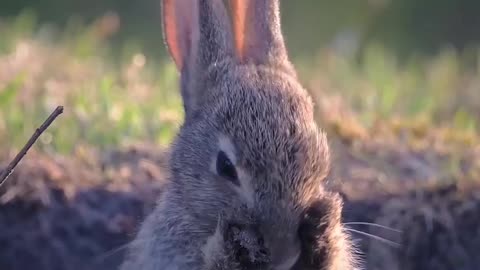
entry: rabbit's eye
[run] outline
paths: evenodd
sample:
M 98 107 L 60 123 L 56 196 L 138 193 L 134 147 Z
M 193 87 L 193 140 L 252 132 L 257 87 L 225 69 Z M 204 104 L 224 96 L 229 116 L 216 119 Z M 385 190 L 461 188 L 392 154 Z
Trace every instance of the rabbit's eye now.
M 222 151 L 221 150 L 218 154 L 216 164 L 216 168 L 218 175 L 228 179 L 236 184 L 238 184 L 237 173 L 235 167 L 232 163 L 228 158 L 226 154 Z

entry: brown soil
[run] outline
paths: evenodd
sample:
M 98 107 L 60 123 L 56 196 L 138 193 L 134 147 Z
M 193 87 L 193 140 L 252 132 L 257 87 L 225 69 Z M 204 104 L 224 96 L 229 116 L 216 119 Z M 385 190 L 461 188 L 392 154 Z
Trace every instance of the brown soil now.
M 375 235 L 383 240 L 352 232 L 366 269 L 436 269 L 478 269 L 480 244 L 480 145 L 448 137 L 439 130 L 431 130 L 417 137 L 413 128 L 399 128 L 394 132 L 385 132 L 381 130 L 396 130 L 391 126 L 384 129 L 379 126 L 374 131 L 351 132 L 346 135 L 337 130 L 331 130 L 331 142 L 334 158 L 332 174 L 328 183 L 343 194 L 345 201 L 344 217 L 348 228 Z M 91 151 L 80 151 L 69 158 L 30 152 L 0 191 L 0 269 L 11 270 L 38 269 L 53 270 L 116 269 L 128 242 L 135 233 L 140 221 L 152 208 L 163 184 L 165 160 L 163 150 L 148 146 L 101 154 Z M 349 222 L 367 222 L 389 227 L 386 229 L 370 225 L 354 224 Z

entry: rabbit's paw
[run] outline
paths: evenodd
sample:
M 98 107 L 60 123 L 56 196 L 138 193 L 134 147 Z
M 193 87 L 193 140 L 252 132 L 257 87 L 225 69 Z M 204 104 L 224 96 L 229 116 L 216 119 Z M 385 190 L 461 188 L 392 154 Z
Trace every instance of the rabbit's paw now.
M 305 212 L 299 228 L 299 235 L 301 242 L 302 249 L 299 261 L 294 269 L 331 269 L 329 265 L 334 264 L 333 257 L 335 257 L 335 253 L 342 253 L 338 251 L 343 250 L 339 236 L 342 232 L 340 223 L 341 217 L 341 206 L 336 196 L 331 199 L 323 199 L 316 202 L 309 207 Z

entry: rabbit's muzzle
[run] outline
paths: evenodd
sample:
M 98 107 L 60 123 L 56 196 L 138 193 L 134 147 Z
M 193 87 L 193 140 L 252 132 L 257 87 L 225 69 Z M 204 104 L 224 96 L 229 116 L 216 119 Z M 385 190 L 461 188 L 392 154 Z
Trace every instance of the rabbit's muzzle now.
M 278 231 L 271 230 L 271 231 L 265 233 L 265 243 L 269 251 L 270 255 L 271 264 L 274 270 L 289 270 L 293 267 L 300 257 L 301 247 L 299 238 L 296 233 L 289 233 L 285 234 Z
M 246 269 L 291 270 L 300 257 L 300 242 L 298 237 L 291 235 L 278 233 L 279 231 L 271 229 L 267 231 L 256 224 L 229 224 L 226 233 L 226 241 L 232 251 L 236 261 Z
M 243 262 L 242 265 L 248 265 L 247 261 L 256 262 L 263 262 L 269 267 L 246 267 L 246 269 L 291 270 L 300 258 L 301 252 L 301 244 L 298 225 L 293 211 L 289 211 L 282 207 L 278 207 L 278 203 L 266 201 L 256 205 L 259 207 L 253 209 L 246 207 L 235 208 L 234 215 L 227 219 L 226 224 L 226 231 L 225 238 L 234 248 L 237 260 Z

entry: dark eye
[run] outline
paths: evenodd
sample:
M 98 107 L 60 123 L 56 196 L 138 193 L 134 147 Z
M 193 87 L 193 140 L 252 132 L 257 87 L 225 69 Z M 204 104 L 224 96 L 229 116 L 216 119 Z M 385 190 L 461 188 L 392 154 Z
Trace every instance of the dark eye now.
M 228 179 L 236 184 L 238 184 L 237 173 L 235 167 L 224 152 L 220 151 L 218 154 L 216 164 L 216 168 L 218 175 Z

